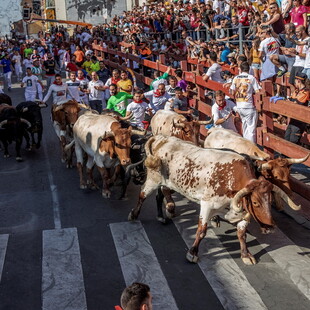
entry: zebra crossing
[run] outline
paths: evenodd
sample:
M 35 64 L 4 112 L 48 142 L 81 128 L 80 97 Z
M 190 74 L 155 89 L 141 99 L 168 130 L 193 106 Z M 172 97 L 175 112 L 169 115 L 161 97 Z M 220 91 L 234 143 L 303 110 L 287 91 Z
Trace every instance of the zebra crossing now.
M 239 249 L 232 250 L 229 242 L 221 239 L 221 235 L 223 230 L 234 236 L 232 227 L 225 223 L 223 228 L 217 229 L 209 229 L 205 242 L 201 244 L 198 267 L 204 278 L 210 285 L 210 291 L 204 292 L 206 297 L 210 294 L 215 294 L 219 304 L 211 309 L 292 309 L 292 305 L 298 302 L 298 309 L 309 309 L 310 303 L 310 263 L 309 252 L 293 243 L 281 230 L 277 230 L 273 238 L 259 234 L 255 225 L 250 226 L 249 232 L 255 234 L 256 238 L 250 236 L 249 241 L 253 246 L 249 247 L 255 255 L 257 251 L 264 251 L 257 266 L 244 266 L 235 253 L 239 253 Z M 88 307 L 88 299 L 89 293 L 85 284 L 85 270 L 87 266 L 83 265 L 83 252 L 80 247 L 79 228 L 65 228 L 61 229 L 45 230 L 41 233 L 42 242 L 41 279 L 41 310 L 68 309 L 72 310 L 111 309 L 119 302 L 119 291 L 118 298 L 111 298 L 111 306 L 101 305 L 97 307 Z M 154 310 L 164 309 L 175 310 L 192 310 L 183 304 L 180 296 L 187 292 L 176 292 L 171 288 L 171 278 L 166 275 L 162 267 L 163 263 L 162 258 L 157 255 L 157 250 L 148 237 L 148 229 L 141 221 L 110 223 L 108 227 L 116 253 L 116 258 L 110 250 L 111 259 L 116 261 L 114 266 L 120 265 L 121 276 L 124 282 L 123 287 L 135 281 L 143 282 L 150 285 L 154 299 Z M 181 215 L 175 218 L 173 222 L 183 242 L 189 247 L 195 236 L 197 216 L 193 209 L 179 207 Z M 10 273 L 6 266 L 6 262 L 10 240 L 10 235 L 4 233 L 0 238 L 0 294 L 5 283 L 2 276 L 3 272 Z M 290 290 L 289 297 L 291 304 L 283 305 L 286 301 L 281 304 L 280 300 L 283 296 L 270 297 L 275 294 L 267 291 L 272 287 L 280 292 Z M 177 257 L 181 264 L 185 263 L 187 268 L 197 268 L 197 266 L 186 263 L 184 257 Z M 266 273 L 265 282 L 260 284 L 254 281 L 255 276 L 263 280 L 262 272 Z M 194 307 L 200 310 L 206 309 L 202 302 L 201 308 Z M 15 309 L 7 307 L 2 308 L 0 299 L 0 309 Z M 179 281 L 184 281 L 185 278 L 180 277 Z M 117 267 L 115 273 L 120 272 Z M 177 204 L 182 205 L 179 200 Z

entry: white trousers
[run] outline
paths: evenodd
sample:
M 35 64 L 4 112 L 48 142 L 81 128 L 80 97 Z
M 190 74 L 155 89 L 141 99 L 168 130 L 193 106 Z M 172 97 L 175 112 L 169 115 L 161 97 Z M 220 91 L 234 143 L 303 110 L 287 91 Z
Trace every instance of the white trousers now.
M 38 97 L 40 101 L 43 101 L 43 90 L 41 84 L 37 83 L 37 87 Z
M 25 90 L 25 100 L 28 101 L 35 101 L 36 97 L 36 92 L 30 91 Z
M 238 108 L 237 110 L 240 115 L 242 123 L 243 135 L 244 138 L 256 143 L 256 131 L 258 116 L 257 110 L 254 108 L 245 109 L 243 108 Z
M 15 73 L 19 81 L 21 79 L 23 71 L 22 70 L 22 66 L 19 64 L 15 64 L 14 66 L 15 70 Z
M 8 87 L 11 88 L 12 84 L 11 82 L 11 78 L 12 72 L 10 71 L 11 72 L 4 73 L 4 78 L 6 82 Z

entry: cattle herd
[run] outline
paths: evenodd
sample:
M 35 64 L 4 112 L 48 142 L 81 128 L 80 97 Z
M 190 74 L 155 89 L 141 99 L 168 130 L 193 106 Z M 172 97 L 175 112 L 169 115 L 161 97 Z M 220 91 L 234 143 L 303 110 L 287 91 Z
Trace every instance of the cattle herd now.
M 152 118 L 149 131 L 134 130 L 127 121 L 131 116 L 123 117 L 112 111 L 105 111 L 100 115 L 86 106 L 73 101 L 67 101 L 52 109 L 52 117 L 53 125 L 61 147 L 61 158 L 68 168 L 72 167 L 72 154 L 76 153 L 76 164 L 79 176 L 81 189 L 89 188 L 98 189 L 93 177 L 93 169 L 96 165 L 102 179 L 102 196 L 108 199 L 111 195 L 110 187 L 119 177 L 122 181 L 122 193 L 120 198 L 124 198 L 129 181 L 142 186 L 136 207 L 131 210 L 128 219 L 133 221 L 138 218 L 143 202 L 153 191 L 157 190 L 158 219 L 164 221 L 175 216 L 175 204 L 171 195 L 174 191 L 201 205 L 195 241 L 185 257 L 191 262 L 197 262 L 199 245 L 206 234 L 208 221 L 219 226 L 219 219 L 234 223 L 237 227 L 237 234 L 241 249 L 241 257 L 244 263 L 249 265 L 256 264 L 255 259 L 246 246 L 246 229 L 252 217 L 260 226 L 262 234 L 273 232 L 275 225 L 271 212 L 272 204 L 280 211 L 283 207 L 282 200 L 295 210 L 300 208 L 291 200 L 292 194 L 290 187 L 290 168 L 292 164 L 305 162 L 310 155 L 300 159 L 284 158 L 271 159 L 253 143 L 228 130 L 214 127 L 210 129 L 204 142 L 199 139 L 199 127 L 213 121 L 188 120 L 183 116 L 171 111 L 160 110 Z M 36 102 L 22 102 L 14 108 L 10 97 L 0 93 L 0 140 L 4 150 L 4 157 L 9 157 L 8 145 L 15 140 L 16 160 L 21 161 L 21 147 L 24 137 L 27 149 L 41 147 L 43 125 L 40 105 Z M 86 162 L 86 179 L 82 168 Z M 165 200 L 164 213 L 161 205 Z

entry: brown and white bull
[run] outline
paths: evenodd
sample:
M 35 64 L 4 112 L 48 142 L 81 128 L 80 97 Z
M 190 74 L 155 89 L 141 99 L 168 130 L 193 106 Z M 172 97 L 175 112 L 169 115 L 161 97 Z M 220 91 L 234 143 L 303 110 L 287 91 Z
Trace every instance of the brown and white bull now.
M 201 121 L 195 120 L 188 121 L 185 116 L 172 111 L 164 110 L 159 110 L 153 117 L 150 124 L 152 129 L 152 134 L 156 135 L 160 134 L 164 136 L 174 136 L 182 140 L 192 142 L 198 146 L 199 138 L 200 125 L 205 125 L 210 123 L 214 120 L 205 121 Z
M 75 143 L 75 151 L 77 159 L 77 166 L 80 178 L 80 188 L 85 189 L 88 183 L 91 187 L 96 187 L 93 178 L 92 172 L 94 164 L 97 166 L 102 178 L 103 185 L 102 192 L 102 196 L 108 198 L 110 197 L 111 193 L 109 189 L 109 183 L 114 180 L 115 176 L 121 165 L 125 166 L 130 163 L 131 134 L 134 133 L 141 134 L 140 132 L 132 130 L 132 128 L 121 128 L 121 124 L 114 117 L 106 115 L 99 115 L 90 113 L 86 113 L 80 116 L 73 127 L 73 135 L 74 139 L 70 144 L 66 146 L 66 149 L 70 148 Z M 84 152 L 88 155 L 88 160 L 86 165 L 88 178 L 87 183 L 84 181 L 83 172 L 83 158 Z M 107 169 L 112 169 L 115 173 L 111 180 L 109 174 Z
M 85 105 L 77 103 L 76 101 L 70 100 L 64 103 L 52 108 L 52 116 L 54 129 L 60 141 L 61 149 L 61 158 L 62 162 L 66 163 L 68 168 L 72 166 L 72 157 L 67 155 L 64 149 L 67 144 L 72 141 L 73 134 L 72 131 L 73 126 L 77 120 L 81 109 L 86 107 Z
M 246 154 L 252 158 L 257 159 L 266 160 L 270 158 L 269 154 L 262 151 L 256 145 L 250 141 L 244 138 L 234 131 L 222 128 L 212 127 L 214 128 L 209 129 L 206 138 L 204 142 L 204 147 L 207 148 L 230 149 L 235 151 L 241 154 Z
M 208 220 L 217 215 L 226 215 L 226 219 L 232 222 L 238 222 L 237 226 L 238 236 L 241 248 L 241 258 L 245 264 L 256 264 L 255 259 L 248 250 L 246 244 L 246 229 L 251 215 L 267 232 L 271 232 L 275 225 L 271 213 L 271 202 L 272 192 L 282 198 L 295 210 L 299 209 L 283 191 L 263 178 L 256 179 L 254 169 L 249 161 L 242 156 L 234 152 L 211 149 L 203 149 L 196 146 L 191 143 L 182 141 L 174 137 L 166 137 L 159 135 L 149 139 L 145 146 L 146 154 L 147 179 L 142 187 L 137 205 L 129 215 L 129 220 L 137 219 L 143 202 L 150 194 L 160 186 L 165 186 L 178 192 L 189 199 L 200 204 L 200 214 L 196 238 L 186 257 L 191 262 L 197 262 L 199 244 L 206 234 Z M 246 200 L 246 204 L 241 203 L 242 199 Z
M 290 169 L 292 164 L 297 164 L 305 162 L 309 158 L 309 153 L 306 157 L 297 159 L 293 158 L 282 158 L 270 159 L 268 154 L 260 150 L 256 144 L 242 137 L 238 134 L 230 130 L 221 128 L 211 128 L 209 131 L 204 143 L 204 147 L 208 148 L 229 149 L 237 152 L 241 154 L 245 154 L 254 159 L 260 158 L 265 160 L 256 160 L 255 164 L 259 173 L 272 183 L 278 186 L 288 194 L 291 196 L 292 194 L 290 183 Z M 281 208 L 280 202 L 277 202 L 277 207 Z

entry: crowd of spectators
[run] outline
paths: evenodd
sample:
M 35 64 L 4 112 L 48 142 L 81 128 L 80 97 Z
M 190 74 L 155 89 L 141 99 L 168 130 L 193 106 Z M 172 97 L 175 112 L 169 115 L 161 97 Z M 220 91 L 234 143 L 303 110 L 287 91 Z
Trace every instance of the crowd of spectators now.
M 280 98 L 284 97 L 303 105 L 307 105 L 309 100 L 308 86 L 310 77 L 310 46 L 308 12 L 310 12 L 310 1 L 290 0 L 261 0 L 257 1 L 241 0 L 223 1 L 181 1 L 148 3 L 115 17 L 108 23 L 95 26 L 91 29 L 77 26 L 71 36 L 64 26 L 54 26 L 48 31 L 38 33 L 38 38 L 27 40 L 15 37 L 0 41 L 1 67 L 10 92 L 12 72 L 24 85 L 23 70 L 28 80 L 32 74 L 32 80 L 38 80 L 37 91 L 39 99 L 43 100 L 43 90 L 42 78 L 46 79 L 47 94 L 44 99 L 45 102 L 53 93 L 53 89 L 64 88 L 57 74 L 65 71 L 69 97 L 83 100 L 99 111 L 104 108 L 113 92 L 125 101 L 133 99 L 120 94 L 126 93 L 131 96 L 136 86 L 133 80 L 134 75 L 129 72 L 110 71 L 94 54 L 91 43 L 95 42 L 103 47 L 116 47 L 119 41 L 130 43 L 130 51 L 139 58 L 157 61 L 164 55 L 164 64 L 169 66 L 168 71 L 162 75 L 158 72 L 143 71 L 137 62 L 133 63 L 134 71 L 153 76 L 154 80 L 149 91 L 144 94 L 150 103 L 149 113 L 153 113 L 162 108 L 173 107 L 181 113 L 188 112 L 183 103 L 195 86 L 183 80 L 183 72 L 179 69 L 181 61 L 186 59 L 197 60 L 196 63 L 204 65 L 205 71 L 200 73 L 197 67 L 196 73 L 201 74 L 206 82 L 210 80 L 220 83 L 229 90 L 232 98 L 246 106 L 254 105 L 250 97 L 259 89 L 263 80 L 289 75 L 289 88 L 277 84 L 276 97 Z M 246 110 L 242 119 L 244 133 L 250 140 L 255 141 L 254 134 L 258 112 Z M 121 114 L 126 115 L 125 105 L 119 106 L 117 97 L 115 106 Z M 181 100 L 181 106 L 172 104 L 170 98 Z M 35 90 L 29 88 L 27 98 L 33 98 Z M 171 68 L 175 68 L 175 77 L 169 76 Z M 226 126 L 223 120 L 214 125 Z M 122 59 L 124 65 L 129 67 L 127 59 Z M 74 93 L 74 87 L 79 84 L 79 91 Z M 234 77 L 232 73 L 239 70 L 239 76 Z M 129 51 L 128 46 L 122 47 L 124 51 Z M 217 101 L 214 93 L 213 98 L 215 105 Z M 227 70 L 222 70 L 224 64 Z M 179 95 L 180 88 L 183 93 Z

